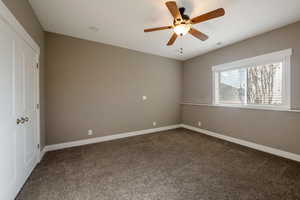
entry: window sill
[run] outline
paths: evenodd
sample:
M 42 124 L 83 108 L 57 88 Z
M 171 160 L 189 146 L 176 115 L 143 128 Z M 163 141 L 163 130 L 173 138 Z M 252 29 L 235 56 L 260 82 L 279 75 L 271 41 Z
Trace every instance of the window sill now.
M 284 111 L 289 111 L 291 110 L 290 107 L 280 106 L 271 106 L 261 105 L 263 106 L 257 105 L 243 105 L 227 104 L 213 104 L 213 106 L 220 107 L 226 107 L 239 108 L 250 109 L 263 110 L 267 110 Z
M 209 104 L 193 103 L 189 103 L 185 102 L 180 104 L 184 105 L 199 106 L 220 107 L 231 108 L 239 108 L 244 109 L 257 110 L 274 111 L 294 112 L 300 112 L 300 110 L 293 110 L 288 107 L 284 107 L 270 106 L 255 106 L 243 105 L 225 104 Z

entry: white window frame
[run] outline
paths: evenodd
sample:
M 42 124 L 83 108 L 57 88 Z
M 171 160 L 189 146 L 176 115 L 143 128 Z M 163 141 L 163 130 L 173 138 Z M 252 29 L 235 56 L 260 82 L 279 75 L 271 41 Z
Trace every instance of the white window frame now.
M 244 59 L 229 63 L 218 65 L 212 67 L 212 81 L 213 79 L 212 88 L 212 98 L 214 106 L 229 107 L 233 107 L 253 109 L 272 110 L 291 110 L 291 61 L 292 49 L 287 49 L 280 51 L 271 53 L 255 57 Z M 217 84 L 219 77 L 219 73 L 223 71 L 233 70 L 234 69 L 247 68 L 250 66 L 256 66 L 273 63 L 276 62 L 283 62 L 282 70 L 283 76 L 282 82 L 283 104 L 281 105 L 252 105 L 246 104 L 223 104 L 216 102 L 217 97 L 218 93 L 218 89 L 219 81 Z

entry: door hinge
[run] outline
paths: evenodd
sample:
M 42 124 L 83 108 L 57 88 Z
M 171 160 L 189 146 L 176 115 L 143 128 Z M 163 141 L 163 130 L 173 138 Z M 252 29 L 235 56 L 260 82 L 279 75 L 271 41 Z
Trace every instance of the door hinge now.
M 39 103 L 38 105 L 37 103 L 36 108 L 39 109 L 40 107 Z
M 36 67 L 39 68 L 39 63 L 37 63 Z
M 40 148 L 40 144 L 37 144 L 37 148 L 39 149 Z

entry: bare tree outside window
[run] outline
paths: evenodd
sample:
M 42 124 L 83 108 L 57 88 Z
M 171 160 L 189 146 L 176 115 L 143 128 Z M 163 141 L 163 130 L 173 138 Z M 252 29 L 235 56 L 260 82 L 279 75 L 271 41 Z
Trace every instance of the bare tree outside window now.
M 219 72 L 219 79 L 218 102 L 228 104 L 242 104 L 265 105 L 278 105 L 282 104 L 282 63 L 273 63 L 271 64 L 261 65 L 250 67 Z
M 276 104 L 282 104 L 282 93 L 281 95 L 282 87 L 281 83 L 282 77 L 282 63 L 276 63 L 274 64 L 270 64 L 259 66 L 251 67 L 247 69 L 247 98 L 248 104 L 265 104 L 269 105 Z

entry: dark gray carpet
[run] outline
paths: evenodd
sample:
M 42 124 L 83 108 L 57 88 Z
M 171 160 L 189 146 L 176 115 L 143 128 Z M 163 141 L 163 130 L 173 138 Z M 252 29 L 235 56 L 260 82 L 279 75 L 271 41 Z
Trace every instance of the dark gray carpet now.
M 295 162 L 270 155 L 206 136 L 183 129 L 174 130 L 124 139 L 51 152 L 47 153 L 44 159 L 33 172 L 17 199 L 32 200 L 228 200 L 295 200 L 300 199 L 300 164 Z

